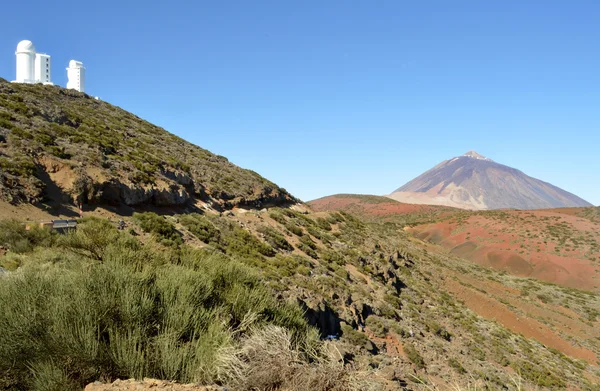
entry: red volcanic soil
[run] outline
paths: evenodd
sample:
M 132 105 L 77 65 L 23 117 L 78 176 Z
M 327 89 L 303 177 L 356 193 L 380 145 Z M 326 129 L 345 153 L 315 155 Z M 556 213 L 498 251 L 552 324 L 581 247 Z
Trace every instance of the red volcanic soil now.
M 600 337 L 598 330 L 592 325 L 579 321 L 577 315 L 564 307 L 542 304 L 535 305 L 524 301 L 519 297 L 519 292 L 494 282 L 488 281 L 479 281 L 475 278 L 465 275 L 454 274 L 455 279 L 447 278 L 442 281 L 445 289 L 461 300 L 472 310 L 481 316 L 496 321 L 512 331 L 534 339 L 546 345 L 578 359 L 584 360 L 593 365 L 598 361 L 597 355 L 590 350 L 570 343 L 568 336 L 572 335 L 584 340 Z M 537 319 L 545 319 L 552 327 L 547 324 L 542 323 Z M 481 293 L 483 289 L 487 293 Z M 517 312 L 513 309 L 521 309 Z
M 311 201 L 307 204 L 316 212 L 329 211 L 343 211 L 364 217 L 373 218 L 392 218 L 404 215 L 435 215 L 439 217 L 451 214 L 458 209 L 441 206 L 408 204 L 399 202 L 389 198 L 380 196 L 362 195 L 351 195 L 341 194 L 326 197 Z
M 478 264 L 505 271 L 514 275 L 531 277 L 569 287 L 594 291 L 600 291 L 600 224 L 578 216 L 577 209 L 567 209 L 568 214 L 558 210 L 514 211 L 491 211 L 460 214 L 440 222 L 421 225 L 410 230 L 419 239 L 442 245 L 455 255 L 472 261 Z

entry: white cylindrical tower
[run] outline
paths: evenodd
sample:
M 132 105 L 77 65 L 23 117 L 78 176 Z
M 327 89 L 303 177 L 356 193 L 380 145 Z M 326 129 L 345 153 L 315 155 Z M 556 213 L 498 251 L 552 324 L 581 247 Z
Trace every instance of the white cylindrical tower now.
M 16 57 L 16 82 L 25 83 L 35 83 L 35 78 L 34 70 L 35 68 L 35 47 L 31 41 L 27 40 L 22 40 L 18 45 L 15 53 Z
M 71 60 L 69 63 L 69 68 L 67 68 L 67 74 L 68 78 L 67 87 L 69 89 L 74 89 L 81 92 L 85 92 L 85 68 L 83 67 L 83 63 L 79 61 Z

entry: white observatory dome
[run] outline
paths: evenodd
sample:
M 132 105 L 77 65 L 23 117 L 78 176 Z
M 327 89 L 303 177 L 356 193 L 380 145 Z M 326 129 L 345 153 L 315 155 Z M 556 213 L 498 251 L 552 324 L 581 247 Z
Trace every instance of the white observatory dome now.
M 23 40 L 18 43 L 16 52 L 26 52 L 35 53 L 35 47 L 33 43 L 31 41 L 27 40 Z

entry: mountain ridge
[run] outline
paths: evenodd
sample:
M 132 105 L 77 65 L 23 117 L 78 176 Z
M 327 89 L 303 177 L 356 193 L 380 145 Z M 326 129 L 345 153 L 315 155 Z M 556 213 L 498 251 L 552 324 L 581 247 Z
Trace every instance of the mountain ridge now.
M 237 206 L 256 208 L 299 202 L 290 193 L 255 172 L 237 167 L 226 159 L 191 143 L 120 108 L 82 93 L 55 86 L 32 85 L 12 83 L 0 78 L 0 200 L 14 204 L 51 202 L 55 205 L 74 205 L 79 204 L 106 205 L 186 207 L 198 203 L 220 209 L 230 209 Z

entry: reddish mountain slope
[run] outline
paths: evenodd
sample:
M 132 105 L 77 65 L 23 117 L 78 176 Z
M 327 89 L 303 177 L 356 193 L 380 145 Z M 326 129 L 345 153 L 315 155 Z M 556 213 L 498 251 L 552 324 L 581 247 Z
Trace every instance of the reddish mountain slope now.
M 442 217 L 448 216 L 454 213 L 458 213 L 460 210 L 443 206 L 407 204 L 396 201 L 387 197 L 368 195 L 346 194 L 336 194 L 311 201 L 307 204 L 316 212 L 329 211 L 344 211 L 361 217 L 367 220 L 388 221 L 409 224 L 421 223 L 435 221 Z
M 484 266 L 506 271 L 514 275 L 531 277 L 569 287 L 596 291 L 600 291 L 600 222 L 593 219 L 595 208 L 576 208 L 560 210 L 508 211 L 465 213 L 459 214 L 444 221 L 418 226 L 411 230 L 418 238 L 438 244 L 448 249 L 454 254 Z

